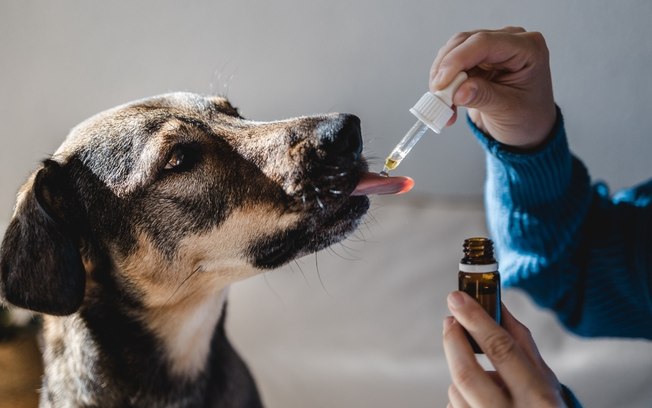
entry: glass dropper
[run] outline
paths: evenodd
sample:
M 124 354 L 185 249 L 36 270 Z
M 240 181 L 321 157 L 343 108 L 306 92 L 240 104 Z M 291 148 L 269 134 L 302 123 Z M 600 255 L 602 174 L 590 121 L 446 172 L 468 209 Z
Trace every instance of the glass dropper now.
M 395 169 L 426 132 L 428 130 L 428 126 L 423 122 L 417 120 L 415 124 L 411 127 L 403 138 L 395 147 L 385 161 L 384 167 L 380 174 L 385 176 L 389 176 L 388 172 Z
M 434 93 L 426 92 L 409 111 L 417 117 L 417 121 L 395 147 L 385 161 L 383 170 L 379 173 L 387 177 L 390 171 L 395 169 L 407 155 L 429 128 L 435 132 L 440 133 L 452 116 L 454 112 L 452 108 L 452 97 L 459 87 L 468 77 L 466 73 L 461 71 L 447 87 Z

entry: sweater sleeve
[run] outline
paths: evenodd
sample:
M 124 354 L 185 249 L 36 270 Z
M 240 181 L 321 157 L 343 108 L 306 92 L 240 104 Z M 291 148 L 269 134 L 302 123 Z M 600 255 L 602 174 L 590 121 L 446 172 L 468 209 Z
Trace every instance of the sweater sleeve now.
M 467 121 L 486 152 L 487 160 L 487 178 L 485 188 L 485 201 L 489 230 L 496 247 L 504 285 L 521 288 L 528 292 L 539 305 L 553 310 L 568 329 L 582 336 L 634 337 L 652 339 L 652 237 L 652 180 L 612 196 L 604 183 L 592 185 L 586 168 L 569 150 L 561 113 L 558 108 L 556 125 L 545 145 L 532 152 L 517 151 L 496 141 L 476 127 L 467 116 Z

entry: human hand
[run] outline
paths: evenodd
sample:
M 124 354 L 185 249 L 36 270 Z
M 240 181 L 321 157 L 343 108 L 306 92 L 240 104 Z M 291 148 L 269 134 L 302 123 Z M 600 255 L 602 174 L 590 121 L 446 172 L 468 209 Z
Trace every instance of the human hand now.
M 444 319 L 443 341 L 444 349 L 453 383 L 449 388 L 449 407 L 565 407 L 561 386 L 555 375 L 542 359 L 528 329 L 514 318 L 504 306 L 502 306 L 502 327 L 497 324 L 475 300 L 463 292 L 456 291 L 448 295 L 448 306 L 453 315 Z M 462 327 L 474 338 L 497 371 L 487 373 L 478 363 Z
M 508 27 L 498 30 L 480 30 L 455 34 L 439 51 L 430 69 L 430 88 L 433 92 L 447 86 L 459 71 L 466 71 L 470 78 L 462 84 L 453 97 L 454 105 L 467 107 L 471 119 L 478 127 L 501 143 L 526 150 L 535 148 L 541 144 L 551 132 L 556 119 L 556 110 L 553 95 L 548 50 L 543 36 L 536 32 L 526 32 L 523 28 Z M 448 125 L 455 121 L 455 115 Z

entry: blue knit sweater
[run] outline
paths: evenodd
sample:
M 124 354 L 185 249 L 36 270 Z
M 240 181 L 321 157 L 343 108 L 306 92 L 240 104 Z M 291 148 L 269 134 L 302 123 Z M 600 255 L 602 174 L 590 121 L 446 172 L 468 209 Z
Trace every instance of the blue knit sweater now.
M 592 185 L 586 168 L 569 150 L 560 110 L 554 130 L 546 144 L 533 152 L 520 152 L 501 144 L 468 122 L 487 153 L 487 176 L 485 196 L 489 230 L 496 247 L 504 285 L 522 288 L 541 306 L 552 309 L 569 330 L 583 336 L 602 336 L 652 339 L 652 180 L 610 196 L 607 187 L 600 183 Z

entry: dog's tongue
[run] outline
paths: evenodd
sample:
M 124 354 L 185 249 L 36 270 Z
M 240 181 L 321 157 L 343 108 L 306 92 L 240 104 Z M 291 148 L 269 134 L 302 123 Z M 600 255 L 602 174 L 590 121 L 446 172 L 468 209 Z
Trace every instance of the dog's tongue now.
M 410 191 L 414 185 L 414 180 L 408 177 L 390 177 L 379 175 L 381 174 L 367 172 L 362 177 L 359 183 L 351 195 L 391 194 L 401 194 Z

